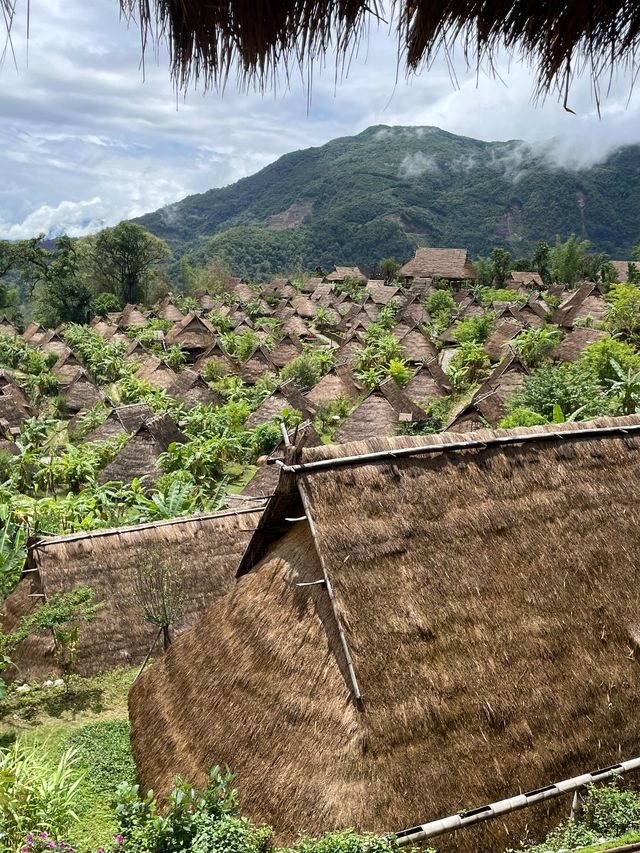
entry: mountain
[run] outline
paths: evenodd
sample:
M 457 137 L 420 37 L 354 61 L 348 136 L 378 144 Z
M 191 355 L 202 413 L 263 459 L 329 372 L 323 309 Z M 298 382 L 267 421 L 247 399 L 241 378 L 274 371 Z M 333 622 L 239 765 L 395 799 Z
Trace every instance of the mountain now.
M 488 253 L 496 244 L 507 247 L 515 257 L 526 255 L 540 238 L 566 237 L 572 232 L 591 241 L 592 248 L 625 259 L 640 237 L 640 145 L 620 148 L 603 162 L 588 168 L 572 169 L 557 165 L 548 149 L 535 148 L 521 141 L 487 142 L 455 135 L 433 127 L 373 127 L 355 136 L 336 139 L 323 146 L 289 153 L 255 174 L 226 187 L 195 195 L 135 220 L 170 243 L 177 254 L 200 264 L 223 255 L 235 273 L 258 278 L 300 267 L 332 269 L 336 264 L 355 264 L 371 270 L 379 259 L 392 255 L 404 262 L 418 245 L 469 247 L 472 256 Z

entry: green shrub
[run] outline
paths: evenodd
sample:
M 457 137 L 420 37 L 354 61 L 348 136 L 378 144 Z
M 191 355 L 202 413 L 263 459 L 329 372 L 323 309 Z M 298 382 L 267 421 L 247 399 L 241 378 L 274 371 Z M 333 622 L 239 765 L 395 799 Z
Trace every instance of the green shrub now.
M 433 292 L 425 301 L 424 305 L 431 318 L 431 322 L 435 329 L 440 332 L 444 331 L 449 325 L 457 309 L 457 305 L 451 293 L 448 289 L 440 289 Z
M 640 335 L 640 287 L 633 284 L 618 283 L 611 286 L 607 294 L 607 301 L 609 305 L 606 319 L 608 328 L 613 334 L 617 334 L 629 341 L 635 341 Z
M 593 785 L 588 786 L 588 795 L 584 809 L 584 822 L 600 836 L 615 837 L 629 830 L 640 828 L 640 798 L 636 792 L 629 789 L 622 789 L 620 779 L 610 784 L 600 787 Z
M 470 317 L 457 322 L 455 325 L 453 333 L 455 340 L 460 344 L 468 342 L 473 342 L 479 344 L 484 344 L 492 334 L 494 327 L 494 316 L 491 312 L 478 317 Z
M 519 294 L 517 291 L 510 289 L 489 289 L 482 291 L 481 298 L 482 303 L 487 309 L 495 302 L 522 304 L 526 303 L 528 296 Z
M 89 311 L 91 316 L 96 316 L 105 319 L 109 313 L 121 312 L 122 308 L 121 302 L 115 294 L 111 293 L 102 293 L 92 299 L 89 306 Z
M 557 326 L 545 325 L 540 327 L 523 330 L 508 344 L 519 356 L 522 362 L 528 366 L 538 365 L 553 349 L 561 339 L 561 332 Z
M 631 344 L 609 337 L 605 337 L 587 346 L 581 356 L 580 364 L 595 375 L 602 386 L 609 380 L 614 381 L 619 378 L 612 364 L 612 361 L 616 361 L 625 372 L 630 370 L 635 371 L 640 370 L 640 354 Z
M 455 388 L 461 390 L 479 381 L 484 373 L 490 366 L 490 361 L 482 345 L 469 341 L 462 344 L 452 358 L 447 372 Z
M 358 834 L 353 828 L 329 833 L 319 838 L 303 837 L 289 848 L 285 848 L 278 853 L 390 853 L 399 849 L 394 841 L 372 834 Z M 430 848 L 426 848 L 423 853 L 433 853 Z
M 518 427 L 524 427 L 540 425 L 548 423 L 546 418 L 535 412 L 525 408 L 517 408 L 501 419 L 498 427 L 508 429 Z
M 280 378 L 285 381 L 291 379 L 302 389 L 309 389 L 319 382 L 325 372 L 321 361 L 313 350 L 309 350 L 302 353 L 287 363 L 282 369 L 280 373 Z
M 513 394 L 508 405 L 509 413 L 519 409 L 526 409 L 541 415 L 549 421 L 554 420 L 554 406 L 558 405 L 566 417 L 573 415 L 574 419 L 583 420 L 610 413 L 611 405 L 594 374 L 579 363 L 562 363 L 558 364 L 544 364 L 526 377 L 522 385 Z
M 77 768 L 77 754 L 71 749 L 64 751 L 56 766 L 47 760 L 38 745 L 29 746 L 17 742 L 8 749 L 0 751 L 0 852 L 5 853 L 14 853 L 30 831 L 35 833 L 44 832 L 57 835 L 62 835 L 76 818 L 77 791 L 82 778 Z

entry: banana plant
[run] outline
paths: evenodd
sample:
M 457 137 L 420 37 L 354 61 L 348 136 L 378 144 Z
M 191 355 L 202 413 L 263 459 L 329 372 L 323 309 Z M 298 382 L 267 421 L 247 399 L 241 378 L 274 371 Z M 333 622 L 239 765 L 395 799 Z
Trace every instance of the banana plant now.
M 16 524 L 12 516 L 9 506 L 5 504 L 0 504 L 0 522 L 2 526 L 0 530 L 0 592 L 3 600 L 8 596 L 18 582 L 26 557 L 26 537 L 25 530 Z

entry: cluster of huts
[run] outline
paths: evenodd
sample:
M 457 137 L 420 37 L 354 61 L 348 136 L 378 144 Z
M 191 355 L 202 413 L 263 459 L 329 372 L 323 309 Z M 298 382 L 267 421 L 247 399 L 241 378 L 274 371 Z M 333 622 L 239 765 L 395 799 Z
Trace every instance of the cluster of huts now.
M 485 311 L 467 285 L 475 274 L 464 250 L 421 249 L 401 271 L 405 288 L 366 279 L 357 268 L 341 268 L 298 289 L 288 280 L 275 280 L 259 294 L 240 280 L 228 282 L 225 300 L 196 293 L 201 310 L 183 316 L 169 297 L 151 312 L 174 323 L 163 339 L 188 351 L 188 366 L 179 374 L 127 336 L 128 356 L 138 363 L 138 374 L 178 399 L 216 402 L 200 372 L 212 358 L 248 383 L 278 371 L 306 345 L 333 346 L 336 364 L 312 389 L 285 382 L 249 417 L 253 427 L 293 407 L 305 417 L 292 442 L 284 439 L 245 490 L 253 505 L 205 516 L 39 540 L 30 549 L 24 576 L 4 607 L 7 625 L 52 594 L 88 584 L 105 604 L 80 647 L 79 668 L 84 674 L 144 659 L 155 631 L 139 614 L 132 567 L 156 549 L 184 566 L 188 603 L 170 650 L 133 685 L 130 704 L 134 750 L 142 785 L 166 793 L 176 772 L 200 784 L 212 764 L 227 763 L 236 771 L 243 807 L 254 819 L 271 823 L 281 838 L 347 826 L 389 832 L 468 807 L 625 757 L 637 749 L 640 631 L 637 615 L 639 512 L 634 497 L 640 445 L 640 416 L 494 432 L 509 396 L 528 371 L 507 346 L 518 331 L 552 320 L 564 333 L 551 357 L 571 361 L 603 333 L 580 322 L 604 317 L 605 301 L 598 284 L 586 283 L 571 293 L 554 288 L 559 306 L 550 318 L 537 273 L 513 273 L 508 286 L 527 298 L 518 305 L 496 305 L 497 327 L 486 347 L 495 369 L 470 401 L 453 413 L 447 431 L 437 436 L 398 436 L 399 425 L 424 419 L 426 403 L 453 392 L 445 371 L 455 340 L 447 329 L 438 348 L 422 330 L 430 318 L 424 304 L 439 278 L 453 282 L 459 320 Z M 102 477 L 115 480 L 123 470 L 137 476 L 169 442 L 182 440 L 178 426 L 142 405 L 114 407 L 104 423 L 83 440 L 100 441 L 126 432 L 132 437 Z M 366 394 L 354 373 L 354 357 L 367 327 L 391 300 L 400 305 L 392 331 L 416 373 L 403 390 L 387 379 Z M 258 348 L 242 366 L 229 359 L 206 315 L 216 309 L 240 332 L 250 328 L 264 341 L 244 307 L 259 298 L 264 315 L 280 322 L 275 349 Z M 54 369 L 66 389 L 96 387 L 61 337 L 31 325 L 24 340 L 59 355 Z M 354 402 L 332 445 L 323 445 L 311 421 L 321 404 L 343 396 Z M 26 677 L 46 675 L 52 668 L 53 642 L 40 636 L 25 642 L 15 658 Z M 92 325 L 107 341 L 149 318 L 128 305 L 121 315 Z M 367 297 L 356 302 L 335 286 L 346 279 L 362 279 Z M 0 396 L 28 409 L 9 378 L 1 375 Z M 312 322 L 320 306 L 336 320 L 330 331 L 319 332 Z M 518 817 L 487 831 L 495 837 L 523 830 Z

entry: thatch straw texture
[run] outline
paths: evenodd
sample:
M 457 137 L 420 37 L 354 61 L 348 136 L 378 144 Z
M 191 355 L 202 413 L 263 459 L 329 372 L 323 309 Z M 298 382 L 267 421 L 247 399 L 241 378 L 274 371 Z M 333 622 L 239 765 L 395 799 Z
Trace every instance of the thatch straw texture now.
M 244 381 L 250 384 L 255 384 L 259 379 L 268 374 L 277 374 L 278 370 L 271 360 L 269 354 L 258 347 L 250 357 L 240 366 L 238 371 Z
M 115 408 L 109 413 L 104 422 L 89 433 L 83 439 L 84 443 L 97 442 L 103 442 L 125 433 L 134 434 L 146 422 L 155 417 L 153 410 L 146 403 L 137 403 Z
M 102 484 L 111 481 L 127 483 L 135 479 L 146 478 L 147 485 L 153 485 L 160 473 L 156 467 L 158 457 L 168 449 L 169 444 L 186 442 L 186 438 L 167 413 L 148 420 L 144 420 L 119 453 L 99 472 L 98 482 Z
M 14 337 L 18 335 L 18 330 L 16 326 L 9 320 L 3 315 L 0 319 L 0 334 L 9 336 Z
M 505 286 L 509 289 L 513 289 L 517 290 L 522 287 L 527 288 L 535 288 L 539 290 L 544 290 L 544 283 L 538 272 L 528 271 L 517 271 L 513 270 L 510 274 Z
M 83 368 L 76 368 L 75 374 L 68 376 L 68 383 L 60 387 L 60 394 L 65 400 L 67 407 L 70 412 L 76 412 L 89 409 L 101 402 L 106 402 L 109 398 L 97 387 L 88 374 Z
M 597 426 L 640 426 L 640 415 L 615 420 L 563 425 L 564 438 L 554 437 L 558 425 L 522 429 L 516 434 L 542 436 L 535 442 L 446 450 L 459 435 L 407 437 L 304 449 L 303 463 L 430 444 L 442 451 L 299 472 L 271 502 L 241 564 L 239 583 L 133 687 L 130 699 L 134 752 L 143 786 L 166 792 L 175 771 L 201 782 L 210 764 L 227 761 L 239 774 L 238 783 L 244 808 L 254 819 L 270 821 L 282 837 L 349 826 L 383 833 L 499 798 L 505 791 L 528 790 L 637 752 L 637 696 L 640 689 L 637 568 L 640 549 L 640 514 L 634 492 L 640 469 L 640 434 L 598 435 Z M 518 813 L 455 838 L 456 849 L 502 849 L 521 834 L 532 813 Z M 305 522 L 287 523 L 297 485 L 304 497 L 315 535 Z M 341 623 L 363 699 L 358 705 L 336 628 Z M 298 586 L 323 577 L 325 571 L 333 586 L 338 624 L 324 586 Z M 511 433 L 483 431 L 472 438 L 488 441 Z M 567 803 L 548 808 L 554 820 L 566 813 Z M 537 831 L 545 831 L 545 813 L 535 812 Z
M 351 368 L 346 365 L 336 365 L 315 385 L 306 394 L 307 399 L 316 406 L 324 402 L 330 402 L 342 396 L 357 398 L 362 392 L 362 387 L 356 382 Z
M 312 402 L 305 398 L 293 380 L 287 380 L 277 389 L 247 418 L 246 427 L 250 429 L 275 418 L 280 418 L 284 409 L 300 411 L 305 419 L 309 419 L 315 412 L 315 407 Z
M 634 264 L 638 270 L 640 268 L 640 264 L 637 260 L 633 261 L 618 261 L 614 260 L 609 262 L 615 269 L 617 274 L 617 282 L 627 283 L 628 279 L 629 264 Z
M 552 358 L 559 361 L 576 361 L 582 354 L 585 348 L 590 344 L 607 336 L 606 332 L 601 330 L 583 327 L 577 327 L 566 334 L 562 341 L 554 348 L 551 354 Z
M 120 329 L 126 329 L 132 326 L 145 326 L 147 321 L 143 314 L 137 309 L 135 305 L 127 304 L 122 311 L 117 317 L 115 321 L 117 325 Z
M 174 371 L 162 360 L 156 356 L 149 353 L 147 356 L 142 356 L 138 361 L 138 367 L 136 371 L 136 378 L 145 380 L 158 389 L 166 391 L 177 381 L 178 374 Z
M 192 409 L 196 404 L 209 405 L 222 405 L 224 401 L 202 378 L 199 373 L 188 369 L 184 369 L 178 374 L 174 383 L 168 388 L 167 392 L 170 397 L 177 399 L 184 403 L 187 409 Z
M 278 342 L 274 349 L 270 351 L 269 356 L 273 364 L 279 369 L 283 368 L 287 363 L 297 357 L 302 351 L 303 347 L 297 335 L 288 333 Z
M 28 588 L 44 593 L 46 597 L 87 585 L 104 604 L 95 621 L 82 631 L 78 662 L 79 673 L 89 674 L 117 666 L 135 664 L 143 660 L 158 630 L 145 620 L 135 590 L 135 571 L 138 564 L 152 556 L 170 559 L 181 570 L 187 596 L 185 614 L 173 628 L 176 635 L 193 624 L 211 602 L 226 592 L 232 585 L 237 564 L 260 517 L 260 511 L 251 510 L 225 512 L 118 529 L 71 535 L 41 540 L 30 550 L 29 567 L 39 570 L 25 575 L 5 604 L 5 631 L 10 624 L 41 599 L 28 599 Z M 15 654 L 24 678 L 43 677 L 54 671 L 52 639 L 42 635 L 24 642 Z M 153 652 L 156 656 L 162 653 L 161 643 Z
M 598 320 L 604 319 L 607 312 L 607 307 L 604 297 L 594 282 L 585 282 L 573 293 L 561 303 L 554 315 L 553 322 L 561 326 L 571 327 L 577 320 L 588 317 Z
M 392 379 L 387 379 L 374 388 L 354 410 L 335 432 L 334 441 L 341 443 L 357 441 L 381 435 L 397 435 L 403 423 L 426 421 L 426 413 L 398 387 Z
M 451 393 L 452 387 L 447 377 L 438 364 L 438 360 L 434 359 L 423 364 L 405 386 L 403 390 L 405 395 L 422 407 L 429 401 L 437 399 Z
M 404 350 L 403 357 L 409 362 L 413 364 L 418 364 L 436 358 L 437 352 L 431 341 L 418 329 L 414 328 L 409 331 L 399 334 L 400 326 L 397 326 L 392 332 Z
M 325 277 L 327 282 L 343 282 L 345 279 L 350 278 L 358 279 L 366 283 L 367 278 L 357 266 L 351 267 L 339 266 Z
M 509 342 L 518 335 L 522 328 L 519 324 L 505 320 L 498 325 L 495 332 L 489 337 L 484 346 L 486 352 L 492 362 L 500 361 L 505 354 Z
M 406 263 L 400 270 L 400 275 L 406 278 L 439 278 L 458 281 L 475 279 L 476 275 L 473 267 L 468 258 L 468 251 L 464 249 L 430 248 L 418 248 L 413 259 Z
M 217 340 L 214 329 L 207 319 L 191 312 L 185 316 L 168 331 L 165 337 L 165 341 L 168 346 L 179 344 L 188 352 L 193 360 L 214 345 Z

